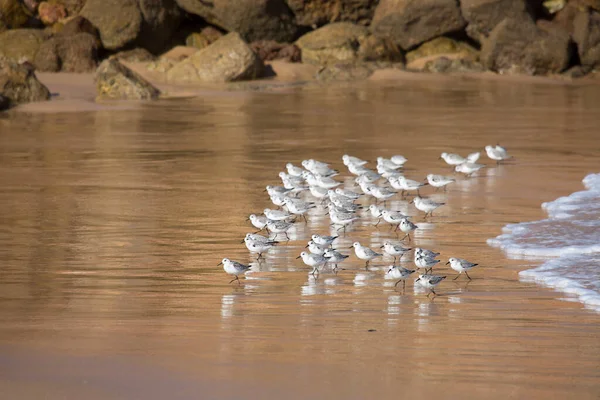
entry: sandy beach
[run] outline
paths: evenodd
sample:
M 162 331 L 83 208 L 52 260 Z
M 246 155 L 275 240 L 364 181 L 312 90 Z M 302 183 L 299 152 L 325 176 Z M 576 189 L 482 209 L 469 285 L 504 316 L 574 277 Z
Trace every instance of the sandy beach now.
M 0 397 L 25 399 L 242 398 L 426 398 L 484 398 L 597 399 L 600 393 L 600 315 L 550 289 L 518 280 L 518 272 L 539 265 L 539 261 L 512 260 L 487 244 L 506 224 L 545 218 L 540 204 L 582 189 L 581 178 L 599 169 L 598 87 L 541 79 L 507 81 L 477 78 L 390 79 L 389 75 L 351 84 L 293 87 L 278 92 L 208 91 L 201 97 L 166 99 L 151 103 L 94 103 L 91 75 L 66 80 L 51 74 L 39 74 L 56 100 L 17 108 L 0 118 L 0 205 L 4 210 L 0 225 L 0 320 Z M 308 224 L 295 224 L 290 242 L 279 245 L 237 286 L 216 264 L 224 257 L 249 263 L 255 259 L 239 241 L 253 228 L 244 218 L 271 205 L 263 187 L 278 183 L 277 174 L 288 163 L 314 157 L 342 169 L 341 156 L 347 153 L 373 161 L 377 156 L 406 155 L 406 177 L 422 180 L 427 173 L 452 173 L 438 157 L 443 150 L 466 154 L 500 141 L 517 159 L 500 167 L 483 158 L 486 167 L 474 178 L 461 178 L 445 192 L 426 188 L 422 193 L 446 204 L 427 221 L 411 206 L 415 222 L 421 226 L 410 245 L 439 250 L 443 264 L 452 256 L 478 262 L 469 282 L 444 265 L 434 272 L 447 277 L 433 300 L 409 281 L 404 292 L 383 276 L 392 259 L 376 260 L 368 272 L 353 254 L 338 275 L 324 271 L 317 281 L 308 276 L 309 268 L 296 259 L 311 233 L 330 233 L 329 220 L 322 210 L 311 211 Z M 398 238 L 385 223 L 376 228 L 366 217 L 343 234 L 335 245 L 347 255 L 354 240 L 374 247 Z M 389 208 L 406 206 L 395 196 Z

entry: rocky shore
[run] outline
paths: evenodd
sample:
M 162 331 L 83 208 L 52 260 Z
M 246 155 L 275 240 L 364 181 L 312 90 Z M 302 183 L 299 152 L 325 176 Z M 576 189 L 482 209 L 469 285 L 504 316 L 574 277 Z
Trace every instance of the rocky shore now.
M 162 96 L 156 82 L 178 85 L 196 85 L 244 81 L 275 76 L 278 72 L 270 65 L 273 61 L 311 65 L 311 78 L 321 81 L 366 79 L 378 69 L 390 68 L 433 73 L 479 73 L 488 71 L 498 74 L 559 76 L 571 79 L 591 75 L 600 63 L 600 0 L 227 0 L 0 0 L 0 111 L 25 102 L 50 99 L 49 91 L 36 79 L 35 71 L 48 72 L 95 73 L 98 99 L 153 99 Z

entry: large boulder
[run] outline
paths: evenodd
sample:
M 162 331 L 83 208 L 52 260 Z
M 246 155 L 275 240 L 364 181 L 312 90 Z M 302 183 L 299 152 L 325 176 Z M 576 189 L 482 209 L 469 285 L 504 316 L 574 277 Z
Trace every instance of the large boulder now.
M 367 79 L 376 71 L 382 69 L 403 69 L 403 64 L 399 63 L 383 62 L 359 62 L 361 63 L 351 64 L 343 63 L 324 66 L 318 70 L 315 76 L 316 80 L 324 82 L 339 81 L 354 81 Z
M 404 50 L 409 50 L 424 42 L 451 32 L 460 30 L 465 27 L 466 23 L 462 16 L 456 0 L 381 0 L 375 11 L 371 27 L 374 34 L 379 37 L 389 39 L 396 43 Z
M 319 27 L 334 22 L 351 22 L 363 25 L 367 25 L 371 22 L 378 0 L 339 0 L 335 1 L 327 0 L 286 0 L 289 6 L 296 17 L 296 21 L 298 25 L 313 27 Z
M 40 46 L 42 42 L 46 39 L 46 35 L 43 31 L 34 29 L 13 29 L 0 34 L 0 55 L 3 55 L 16 61 L 23 61 L 25 60 L 33 62 Z
M 535 75 L 561 72 L 568 66 L 570 57 L 570 39 L 568 33 L 561 29 L 541 29 L 528 19 L 522 18 L 518 19 L 507 19 L 498 24 L 491 32 L 489 38 L 484 41 L 481 52 L 482 62 L 486 68 L 501 73 L 513 73 Z
M 224 36 L 209 46 L 197 52 L 170 68 L 167 73 L 167 80 L 174 83 L 195 83 L 210 82 L 215 83 L 254 79 L 262 74 L 264 65 L 260 59 L 244 41 L 238 33 L 233 32 Z
M 208 46 L 213 43 L 224 35 L 221 31 L 211 26 L 205 26 L 201 31 L 197 32 L 193 32 L 189 34 L 186 38 L 185 42 L 186 46 L 193 47 L 198 49 L 202 49 Z
M 41 71 L 54 72 L 72 72 L 81 73 L 94 71 L 98 64 L 98 43 L 96 37 L 88 33 L 80 33 L 69 36 L 57 36 L 42 43 L 35 57 L 34 63 L 37 69 Z
M 176 0 L 180 7 L 192 14 L 199 15 L 208 22 L 225 30 L 238 32 L 246 41 L 250 42 L 258 40 L 275 40 L 281 42 L 289 42 L 295 39 L 297 28 L 293 14 L 284 0 Z
M 531 19 L 526 2 L 526 0 L 460 0 L 460 7 L 463 15 L 468 24 L 466 30 L 467 34 L 476 41 L 481 42 L 487 38 L 496 25 L 506 18 L 519 19 Z
M 264 40 L 262 41 L 256 41 L 251 43 L 250 46 L 263 62 L 265 61 L 280 60 L 284 60 L 288 62 L 301 62 L 301 51 L 296 45 L 287 43 L 281 43 L 274 41 Z
M 136 46 L 143 47 L 154 53 L 164 50 L 180 23 L 182 16 L 174 0 L 88 0 L 82 10 L 80 14 L 98 28 L 103 46 L 110 50 L 116 50 L 126 46 Z
M 50 92 L 36 77 L 31 66 L 20 64 L 9 58 L 0 56 L 0 98 L 4 108 L 12 107 L 24 103 L 48 100 L 50 97 Z
M 64 19 L 67 15 L 67 11 L 64 5 L 53 1 L 45 1 L 40 3 L 38 7 L 38 16 L 41 21 L 46 25 L 52 26 L 59 21 Z
M 160 95 L 160 91 L 150 83 L 114 58 L 110 58 L 103 61 L 98 68 L 95 76 L 98 99 L 127 100 L 143 100 L 156 99 Z
M 339 22 L 330 24 L 316 30 L 308 33 L 300 38 L 296 43 L 302 53 L 302 61 L 306 63 L 321 65 L 341 63 L 352 63 L 358 61 L 385 59 L 401 59 L 401 54 L 397 48 L 390 47 L 383 51 L 379 54 L 373 49 L 379 46 L 385 47 L 382 39 L 377 38 L 372 36 L 367 28 L 347 22 Z

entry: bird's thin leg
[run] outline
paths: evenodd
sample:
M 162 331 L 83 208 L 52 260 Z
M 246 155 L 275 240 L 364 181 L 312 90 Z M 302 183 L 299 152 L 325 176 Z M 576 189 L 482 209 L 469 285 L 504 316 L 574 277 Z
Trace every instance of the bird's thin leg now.
M 379 218 L 377 224 L 374 225 L 377 227 L 381 221 L 381 218 Z
M 467 272 L 466 270 L 465 273 L 469 280 L 473 279 L 471 278 L 470 277 Z
M 398 280 L 394 285 L 395 287 L 399 284 L 397 283 L 401 283 L 399 282 L 403 280 L 402 279 Z
M 460 272 L 459 274 L 452 280 L 457 280 L 460 276 Z
M 406 282 L 406 280 L 403 280 L 403 292 L 405 290 Z
M 239 281 L 239 277 L 236 275 L 234 279 L 233 279 L 228 283 L 231 284 L 233 282 L 237 280 L 240 285 L 241 283 Z
M 305 225 L 307 222 L 307 220 L 305 215 L 303 213 L 302 215 L 305 221 Z
M 286 237 L 287 241 L 291 240 L 290 239 L 287 233 L 288 232 L 284 232 L 284 233 Z
M 408 235 L 408 234 L 404 236 L 401 240 L 401 241 L 405 241 L 404 240 Z

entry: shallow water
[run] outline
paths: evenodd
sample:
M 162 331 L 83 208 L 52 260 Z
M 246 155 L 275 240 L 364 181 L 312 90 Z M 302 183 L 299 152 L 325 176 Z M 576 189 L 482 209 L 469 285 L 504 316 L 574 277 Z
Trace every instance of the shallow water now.
M 199 392 L 210 398 L 263 398 L 267 396 L 349 398 L 397 395 L 463 397 L 466 391 L 490 398 L 535 396 L 593 398 L 600 392 L 600 317 L 577 304 L 558 301 L 561 295 L 528 282 L 518 282 L 518 270 L 538 265 L 534 261 L 509 260 L 485 243 L 506 224 L 544 218 L 539 204 L 580 189 L 582 176 L 598 170 L 598 89 L 594 87 L 451 79 L 388 84 L 375 82 L 327 87 L 292 88 L 273 93 L 211 92 L 200 98 L 158 101 L 131 109 L 105 107 L 93 112 L 30 113 L 14 111 L 0 118 L 0 321 L 0 392 L 21 398 L 107 398 L 196 398 Z M 338 275 L 325 271 L 317 281 L 308 276 L 309 269 L 296 259 L 311 233 L 332 233 L 322 209 L 311 211 L 308 224 L 297 223 L 290 235 L 292 240 L 275 248 L 238 286 L 216 264 L 224 257 L 249 263 L 255 260 L 240 241 L 252 228 L 244 218 L 271 205 L 263 187 L 278 183 L 277 173 L 288 163 L 314 157 L 342 169 L 341 155 L 346 153 L 373 160 L 380 155 L 404 154 L 408 159 L 406 176 L 422 180 L 427 172 L 450 173 L 438 156 L 443 150 L 466 154 L 497 142 L 507 146 L 517 161 L 499 167 L 485 159 L 488 167 L 475 178 L 460 180 L 446 192 L 422 191 L 446 203 L 426 224 L 412 207 L 396 198 L 389 207 L 409 209 L 421 227 L 411 244 L 442 251 L 442 261 L 453 255 L 480 263 L 469 284 L 446 267 L 436 271 L 449 276 L 433 301 L 409 282 L 404 293 L 383 276 L 392 259 L 375 262 L 368 272 L 353 255 Z M 345 252 L 355 239 L 375 248 L 396 236 L 384 223 L 377 230 L 367 218 L 349 229 L 336 245 Z

